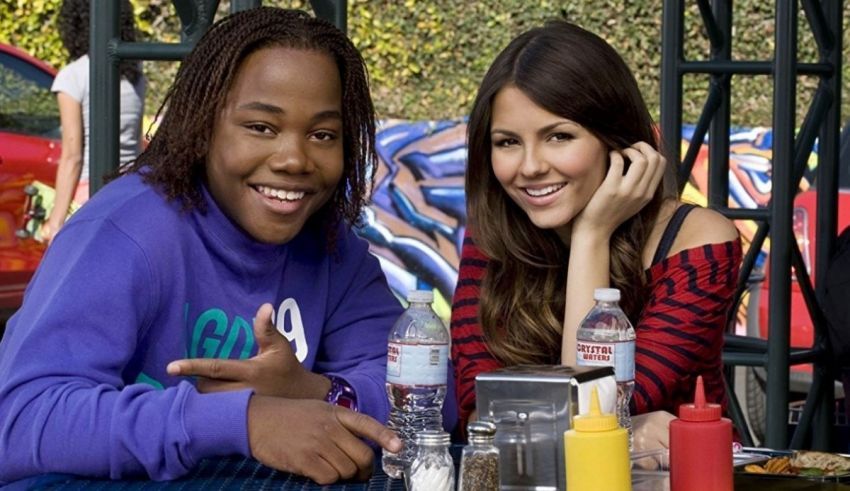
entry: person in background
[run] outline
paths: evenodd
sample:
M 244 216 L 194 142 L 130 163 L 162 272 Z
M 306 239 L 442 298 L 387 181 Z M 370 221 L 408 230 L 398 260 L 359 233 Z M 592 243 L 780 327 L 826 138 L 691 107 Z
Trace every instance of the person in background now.
M 452 357 L 462 424 L 477 415 L 474 382 L 476 374 L 503 366 L 524 363 L 575 365 L 577 327 L 594 304 L 594 288 L 613 287 L 622 291 L 621 305 L 636 328 L 636 385 L 631 405 L 637 450 L 667 444 L 667 423 L 682 402 L 691 402 L 696 376 L 703 375 L 709 399 L 726 405 L 721 355 L 727 312 L 732 304 L 742 251 L 735 226 L 718 212 L 681 203 L 676 195 L 673 170 L 662 153 L 654 126 L 634 78 L 622 58 L 603 39 L 567 21 L 554 21 L 518 36 L 498 55 L 481 83 L 468 124 L 469 159 L 466 180 L 469 224 L 464 242 L 452 315 Z
M 111 478 L 144 476 L 161 481 L 184 476 L 204 458 L 232 455 L 250 456 L 275 469 L 306 475 L 320 483 L 370 475 L 374 453 L 361 436 L 397 453 L 402 442 L 383 425 L 390 410 L 385 390 L 386 349 L 389 330 L 402 311 L 368 245 L 350 229 L 366 202 L 376 161 L 374 112 L 363 59 L 346 35 L 327 22 L 298 11 L 264 7 L 236 13 L 214 24 L 184 60 L 163 104 L 169 107 L 148 147 L 126 171 L 103 188 L 69 220 L 47 250 L 19 311 L 11 318 L 0 351 L 0 485 L 47 472 Z
M 41 230 L 42 237 L 48 244 L 65 223 L 72 202 L 82 204 L 89 198 L 90 85 L 89 30 L 90 0 L 64 0 L 59 15 L 59 31 L 63 44 L 69 55 L 70 63 L 58 72 L 51 89 L 57 96 L 62 133 L 62 150 L 56 174 L 54 206 Z M 120 85 L 120 113 L 119 140 L 120 164 L 125 165 L 137 157 L 142 149 L 142 124 L 146 87 L 146 81 L 139 62 L 125 59 L 119 63 Z M 133 10 L 129 0 L 121 0 L 120 33 L 122 41 L 135 41 L 136 35 Z

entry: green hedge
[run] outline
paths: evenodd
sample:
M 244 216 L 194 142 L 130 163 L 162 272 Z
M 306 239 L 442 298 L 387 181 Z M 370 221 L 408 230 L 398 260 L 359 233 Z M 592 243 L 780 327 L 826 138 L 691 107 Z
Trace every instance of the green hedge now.
M 513 0 L 497 2 L 459 2 L 455 0 L 349 0 L 349 33 L 369 64 L 376 107 L 381 118 L 434 119 L 461 117 L 469 111 L 478 83 L 491 60 L 515 35 L 552 17 L 565 17 L 601 35 L 623 54 L 635 73 L 654 115 L 658 116 L 662 1 L 578 0 L 573 2 Z M 56 16 L 61 0 L 6 0 L 0 3 L 0 41 L 16 45 L 59 68 L 67 58 L 57 35 Z M 735 1 L 733 55 L 737 59 L 770 59 L 773 48 L 773 3 L 760 0 Z M 772 116 L 771 83 L 767 76 L 751 77 L 738 76 L 733 81 L 733 124 L 745 126 L 770 125 Z M 169 0 L 133 0 L 142 36 L 146 39 L 174 41 L 178 38 L 178 23 Z M 155 112 L 176 69 L 177 63 L 147 62 L 144 67 L 150 83 L 147 113 Z M 695 2 L 688 2 L 686 28 L 686 58 L 706 59 L 709 46 Z M 706 96 L 707 76 L 686 76 L 684 121 L 695 123 Z M 817 51 L 801 8 L 799 34 L 800 60 L 815 61 Z M 811 77 L 799 77 L 798 125 L 802 119 L 817 80 Z M 850 116 L 850 63 L 844 63 L 842 121 Z M 310 4 L 306 0 L 266 0 L 264 4 L 302 8 Z M 850 60 L 850 25 L 844 32 L 844 58 Z M 850 2 L 846 2 L 844 18 L 850 20 Z M 221 14 L 228 12 L 227 0 L 219 8 Z

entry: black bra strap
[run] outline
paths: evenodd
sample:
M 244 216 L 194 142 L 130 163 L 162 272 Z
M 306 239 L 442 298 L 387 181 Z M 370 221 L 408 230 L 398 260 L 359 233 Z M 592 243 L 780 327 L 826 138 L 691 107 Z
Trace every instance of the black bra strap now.
M 661 261 L 666 258 L 684 220 L 690 211 L 696 207 L 696 205 L 690 204 L 681 204 L 677 209 L 668 223 L 660 241 L 651 264 L 653 265 Z

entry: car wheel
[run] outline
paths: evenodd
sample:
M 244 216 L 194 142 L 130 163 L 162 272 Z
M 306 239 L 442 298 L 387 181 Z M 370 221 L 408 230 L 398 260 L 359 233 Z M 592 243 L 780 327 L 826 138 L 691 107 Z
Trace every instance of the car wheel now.
M 762 367 L 740 367 L 744 372 L 744 378 L 743 396 L 745 404 L 744 410 L 749 428 L 753 437 L 759 444 L 764 441 L 766 425 L 766 370 Z M 760 268 L 756 268 L 751 274 L 747 288 L 748 300 L 746 314 L 746 335 L 752 337 L 760 337 L 759 320 L 759 310 L 761 285 L 764 280 L 764 274 Z
M 749 426 L 753 436 L 759 443 L 764 441 L 766 425 L 766 374 L 764 368 L 752 367 L 746 367 L 745 385 L 746 389 L 747 417 Z

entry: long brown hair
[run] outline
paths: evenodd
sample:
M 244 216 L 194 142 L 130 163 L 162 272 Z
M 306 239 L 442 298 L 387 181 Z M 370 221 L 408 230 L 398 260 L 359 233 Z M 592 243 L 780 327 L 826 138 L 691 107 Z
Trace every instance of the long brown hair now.
M 497 56 L 481 83 L 468 124 L 468 167 L 466 177 L 469 223 L 476 245 L 490 258 L 482 286 L 480 305 L 480 321 L 491 353 L 504 363 L 557 363 L 560 357 L 569 251 L 553 231 L 537 228 L 503 190 L 492 171 L 490 134 L 493 98 L 504 86 L 513 85 L 545 110 L 578 123 L 587 129 L 610 149 L 622 149 L 642 140 L 659 149 L 659 144 L 653 123 L 632 73 L 614 49 L 598 36 L 566 21 L 553 21 L 518 36 Z M 641 255 L 664 199 L 676 197 L 672 169 L 667 168 L 663 182 L 650 202 L 641 211 L 618 227 L 611 238 L 610 283 L 622 292 L 621 306 L 634 323 L 642 307 L 645 278 Z
M 206 158 L 215 121 L 221 111 L 230 88 L 242 63 L 252 53 L 268 46 L 280 46 L 326 52 L 334 59 L 339 70 L 342 88 L 344 165 L 343 175 L 332 198 L 310 221 L 326 228 L 329 245 L 334 243 L 334 226 L 343 220 L 350 224 L 356 222 L 368 199 L 369 187 L 376 168 L 377 158 L 374 147 L 375 129 L 375 114 L 369 90 L 367 69 L 361 55 L 344 33 L 328 22 L 301 11 L 266 7 L 261 7 L 235 13 L 215 23 L 201 39 L 184 61 L 157 114 L 164 114 L 161 124 L 147 148 L 128 170 L 141 173 L 145 181 L 160 188 L 168 200 L 179 200 L 185 209 L 205 209 L 199 183 L 205 176 Z

